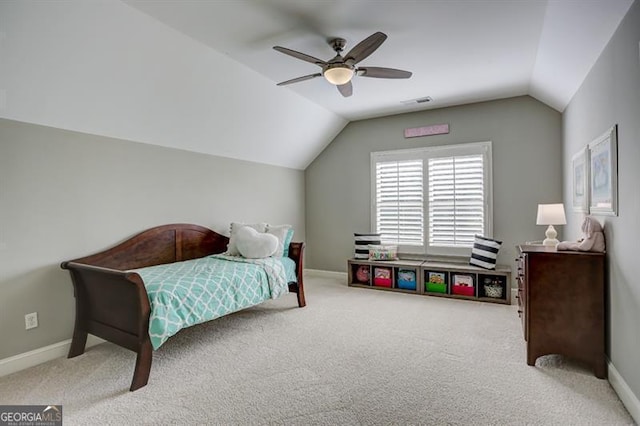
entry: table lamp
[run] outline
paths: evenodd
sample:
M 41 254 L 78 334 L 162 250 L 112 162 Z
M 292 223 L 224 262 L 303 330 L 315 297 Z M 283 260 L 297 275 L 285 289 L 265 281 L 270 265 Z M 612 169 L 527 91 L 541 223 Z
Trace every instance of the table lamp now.
M 566 225 L 566 219 L 563 204 L 559 203 L 560 204 L 539 204 L 537 214 L 537 225 L 549 225 L 545 233 L 546 238 L 543 242 L 543 245 L 555 247 L 559 242 L 556 238 L 557 236 L 557 232 L 553 225 Z

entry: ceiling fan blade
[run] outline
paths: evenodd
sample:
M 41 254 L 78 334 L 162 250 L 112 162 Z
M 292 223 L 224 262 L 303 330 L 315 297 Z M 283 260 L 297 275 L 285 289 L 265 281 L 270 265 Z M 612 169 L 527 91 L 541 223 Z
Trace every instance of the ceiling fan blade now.
M 312 74 L 296 78 L 281 82 L 276 85 L 280 86 L 286 85 L 290 84 L 304 81 L 318 77 L 322 76 L 322 73 L 314 73 L 316 74 Z
M 321 66 L 327 65 L 325 61 L 319 59 L 306 54 L 289 49 L 284 47 L 278 46 L 274 46 L 273 49 L 280 52 L 301 60 L 316 64 L 316 65 Z
M 390 68 L 376 67 L 360 67 L 358 69 L 359 75 L 365 77 L 381 78 L 400 79 L 404 79 L 412 77 L 412 72 L 396 69 Z
M 353 93 L 353 87 L 351 81 L 348 82 L 342 85 L 338 85 L 337 87 L 339 92 L 345 97 L 350 97 Z
M 350 50 L 345 56 L 345 62 L 348 61 L 353 65 L 363 60 L 374 52 L 386 39 L 387 35 L 381 32 L 376 32 L 362 41 Z

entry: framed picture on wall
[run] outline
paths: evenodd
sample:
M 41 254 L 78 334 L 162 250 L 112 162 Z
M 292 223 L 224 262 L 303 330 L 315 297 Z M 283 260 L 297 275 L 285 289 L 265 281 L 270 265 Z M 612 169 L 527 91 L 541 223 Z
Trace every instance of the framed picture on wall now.
M 602 135 L 589 144 L 589 161 L 590 197 L 589 210 L 591 214 L 616 216 L 618 206 L 617 169 L 617 125 L 614 125 Z
M 589 151 L 588 147 L 586 147 L 572 157 L 572 204 L 574 212 L 579 212 L 588 213 L 589 211 L 589 157 Z

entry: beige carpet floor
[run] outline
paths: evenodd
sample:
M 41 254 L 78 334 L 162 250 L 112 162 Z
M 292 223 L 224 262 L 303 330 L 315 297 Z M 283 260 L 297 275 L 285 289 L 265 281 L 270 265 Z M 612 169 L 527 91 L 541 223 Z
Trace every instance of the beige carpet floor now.
M 371 424 L 480 425 L 622 425 L 634 423 L 607 381 L 598 379 L 584 367 L 557 356 L 540 357 L 535 368 L 526 365 L 522 331 L 515 307 L 353 288 L 336 279 L 309 277 L 306 281 L 308 307 L 298 309 L 294 294 L 178 333 L 155 353 L 149 385 L 135 392 L 128 391 L 136 355 L 107 342 L 89 349 L 84 355 L 73 359 L 61 358 L 0 379 L 0 404 L 63 404 L 64 425 L 185 424 L 234 424 L 367 425 Z

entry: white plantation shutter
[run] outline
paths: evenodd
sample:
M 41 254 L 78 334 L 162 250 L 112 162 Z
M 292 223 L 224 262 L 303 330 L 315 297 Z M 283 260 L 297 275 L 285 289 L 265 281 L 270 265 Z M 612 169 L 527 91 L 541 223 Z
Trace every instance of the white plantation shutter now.
M 423 184 L 423 160 L 404 160 L 402 161 L 391 161 L 377 162 L 375 175 L 376 183 L 376 231 L 382 234 L 382 241 L 386 243 L 393 243 L 399 245 L 405 245 L 422 246 L 424 241 Z
M 475 235 L 485 235 L 484 180 L 484 166 L 483 155 L 472 155 L 432 158 L 428 162 L 429 232 L 429 246 L 469 247 L 473 245 Z
M 371 153 L 372 213 L 373 231 L 382 234 L 381 242 L 397 244 L 401 253 L 423 253 L 441 255 L 468 256 L 476 235 L 492 238 L 492 190 L 491 142 L 461 144 Z

